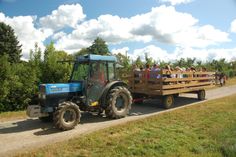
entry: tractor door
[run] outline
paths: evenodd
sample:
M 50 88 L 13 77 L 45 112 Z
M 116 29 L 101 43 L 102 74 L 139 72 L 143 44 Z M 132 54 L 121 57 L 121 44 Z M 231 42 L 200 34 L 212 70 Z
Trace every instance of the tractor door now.
M 88 104 L 91 106 L 96 106 L 98 103 L 98 101 L 102 94 L 102 92 L 107 83 L 107 67 L 105 62 L 92 62 L 90 65 L 90 77 L 88 78 L 87 91 Z

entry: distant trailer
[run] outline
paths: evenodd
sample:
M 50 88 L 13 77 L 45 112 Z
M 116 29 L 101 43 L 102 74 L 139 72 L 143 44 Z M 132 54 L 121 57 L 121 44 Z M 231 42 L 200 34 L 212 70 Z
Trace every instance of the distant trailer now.
M 135 71 L 129 76 L 123 77 L 128 80 L 128 84 L 131 92 L 136 103 L 141 102 L 146 98 L 161 98 L 163 107 L 166 108 L 171 108 L 174 103 L 174 98 L 179 96 L 180 93 L 196 93 L 199 100 L 204 100 L 206 94 L 205 90 L 208 88 L 211 88 L 215 86 L 215 72 L 189 72 L 175 71 L 161 70 L 156 72 L 148 71 Z

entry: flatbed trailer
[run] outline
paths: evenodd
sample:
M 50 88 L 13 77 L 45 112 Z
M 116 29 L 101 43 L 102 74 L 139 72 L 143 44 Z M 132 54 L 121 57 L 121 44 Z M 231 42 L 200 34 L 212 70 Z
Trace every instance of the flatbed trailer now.
M 215 72 L 189 72 L 175 71 L 161 70 L 156 72 L 150 71 L 133 71 L 131 76 L 126 77 L 129 87 L 135 101 L 139 101 L 144 99 L 142 98 L 161 98 L 163 107 L 166 108 L 171 108 L 174 103 L 174 98 L 178 96 L 181 93 L 196 93 L 199 100 L 205 100 L 205 89 L 214 87 L 215 83 Z

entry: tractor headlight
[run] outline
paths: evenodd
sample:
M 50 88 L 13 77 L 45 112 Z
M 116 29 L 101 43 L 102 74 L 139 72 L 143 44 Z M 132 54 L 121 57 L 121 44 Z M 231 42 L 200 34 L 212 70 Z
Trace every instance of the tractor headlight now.
M 46 99 L 46 95 L 44 94 L 42 94 L 42 99 Z
M 45 85 L 40 85 L 39 90 L 39 99 L 46 99 L 46 89 Z
M 46 94 L 41 93 L 40 92 L 38 96 L 39 98 L 40 99 L 46 99 Z

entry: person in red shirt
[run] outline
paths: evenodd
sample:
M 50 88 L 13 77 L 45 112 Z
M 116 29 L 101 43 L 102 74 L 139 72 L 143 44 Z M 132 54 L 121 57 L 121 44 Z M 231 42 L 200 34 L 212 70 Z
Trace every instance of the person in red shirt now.
M 150 65 L 148 64 L 146 64 L 145 73 L 145 78 L 150 79 L 150 70 L 151 72 Z

